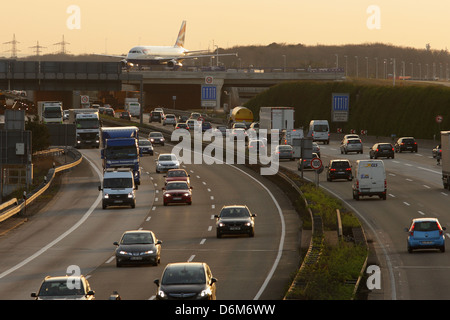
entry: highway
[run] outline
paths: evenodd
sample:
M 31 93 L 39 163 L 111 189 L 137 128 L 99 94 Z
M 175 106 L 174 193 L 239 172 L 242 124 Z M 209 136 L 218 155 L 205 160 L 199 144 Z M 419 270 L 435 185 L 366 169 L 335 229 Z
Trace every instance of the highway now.
M 159 278 L 165 263 L 179 261 L 204 261 L 209 264 L 218 282 L 217 298 L 223 300 L 281 299 L 291 274 L 298 268 L 298 230 L 300 221 L 284 195 L 275 187 L 243 167 L 223 164 L 205 165 L 184 165 L 191 175 L 194 194 L 192 206 L 163 206 L 160 194 L 164 176 L 155 172 L 154 156 L 144 156 L 141 163 L 143 180 L 137 193 L 137 205 L 135 209 L 112 207 L 102 211 L 98 189 L 101 173 L 100 155 L 98 149 L 82 149 L 85 159 L 79 167 L 64 175 L 62 189 L 44 209 L 19 228 L 0 238 L 0 299 L 30 299 L 30 292 L 36 291 L 45 275 L 64 275 L 68 266 L 79 266 L 82 274 L 86 275 L 96 293 L 96 299 L 107 299 L 113 291 L 118 291 L 123 299 L 145 300 L 154 299 L 156 288 L 152 280 Z M 370 300 L 437 300 L 450 298 L 444 289 L 449 282 L 450 257 L 448 252 L 424 251 L 407 252 L 405 227 L 409 226 L 411 219 L 418 217 L 437 217 L 443 226 L 447 226 L 446 237 L 450 238 L 449 192 L 442 187 L 440 167 L 431 156 L 431 145 L 419 145 L 419 153 L 395 153 L 395 159 L 384 159 L 387 172 L 388 197 L 385 202 L 377 198 L 352 199 L 351 181 L 326 182 L 325 172 L 320 175 L 320 186 L 345 203 L 356 214 L 363 224 L 372 249 L 377 255 L 368 262 L 381 267 L 381 288 L 373 290 L 369 295 Z M 113 241 L 118 241 L 123 231 L 140 228 L 153 230 L 162 242 L 161 266 L 150 266 L 115 268 Z M 213 216 L 225 204 L 244 203 L 257 215 L 255 238 L 242 237 L 216 238 Z M 331 159 L 346 158 L 354 164 L 357 159 L 368 159 L 368 148 L 376 141 L 371 137 L 363 137 L 364 154 L 340 154 L 338 138 L 332 139 L 329 145 L 320 145 L 323 165 Z M 155 146 L 155 153 L 170 152 L 172 147 L 167 143 L 165 147 Z M 314 182 L 314 171 L 305 169 L 304 178 Z M 296 162 L 282 161 L 281 165 L 296 171 Z
M 351 181 L 339 180 L 331 182 L 326 181 L 325 170 L 320 176 L 319 185 L 334 196 L 340 199 L 355 212 L 364 226 L 365 231 L 377 254 L 378 260 L 375 264 L 380 267 L 382 274 L 382 282 L 381 289 L 374 289 L 368 299 L 385 300 L 409 300 L 424 299 L 437 300 L 450 298 L 445 288 L 450 284 L 448 273 L 450 266 L 450 257 L 448 252 L 442 253 L 438 251 L 415 251 L 411 254 L 406 251 L 406 243 L 407 233 L 403 230 L 410 225 L 411 219 L 422 217 L 437 217 L 443 226 L 447 226 L 446 239 L 450 239 L 450 217 L 448 210 L 450 203 L 448 190 L 443 189 L 441 178 L 441 168 L 431 156 L 431 147 L 419 145 L 418 153 L 403 152 L 395 154 L 395 159 L 383 159 L 386 167 L 388 195 L 387 200 L 383 201 L 376 197 L 364 197 L 358 201 L 352 198 Z M 348 159 L 354 164 L 357 159 L 369 159 L 368 150 L 376 140 L 372 138 L 363 138 L 364 148 L 364 154 L 340 154 L 338 141 L 332 140 L 328 146 L 320 144 L 322 161 L 325 166 L 330 159 L 336 159 L 343 158 Z M 313 182 L 315 173 L 311 170 L 305 170 L 304 177 Z M 284 161 L 284 166 L 296 170 L 296 164 Z
M 102 210 L 100 193 L 97 188 L 101 178 L 100 154 L 98 149 L 82 149 L 84 159 L 82 164 L 63 176 L 63 183 L 60 191 L 39 214 L 34 215 L 27 223 L 8 233 L 0 239 L 0 300 L 31 300 L 30 293 L 37 291 L 43 278 L 48 275 L 66 275 L 69 266 L 75 266 L 89 281 L 99 300 L 107 299 L 116 290 L 123 299 L 143 300 L 154 299 L 157 290 L 153 280 L 159 278 L 165 265 L 170 262 L 189 261 L 204 261 L 209 264 L 214 276 L 218 279 L 217 299 L 223 300 L 282 299 L 292 274 L 298 269 L 300 261 L 298 252 L 299 220 L 289 201 L 280 190 L 251 172 L 242 167 L 222 164 L 210 165 L 185 165 L 191 176 L 193 191 L 193 204 L 162 206 L 161 189 L 164 184 L 163 174 L 156 174 L 154 160 L 156 156 L 143 156 L 141 163 L 143 179 L 137 193 L 137 204 L 135 209 L 114 207 Z M 113 242 L 118 241 L 125 230 L 140 229 L 151 229 L 162 242 L 161 265 L 116 268 Z M 244 236 L 216 238 L 214 214 L 218 214 L 221 206 L 229 204 L 245 204 L 257 215 L 254 239 Z M 155 146 L 155 153 L 170 152 L 172 146 L 167 144 L 163 147 Z

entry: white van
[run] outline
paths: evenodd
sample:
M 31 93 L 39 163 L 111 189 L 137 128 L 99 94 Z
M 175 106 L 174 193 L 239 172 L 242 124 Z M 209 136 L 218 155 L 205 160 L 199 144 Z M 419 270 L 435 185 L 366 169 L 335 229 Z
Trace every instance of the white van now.
M 308 136 L 309 136 L 313 138 L 313 142 L 320 141 L 324 143 L 325 144 L 329 144 L 330 134 L 329 124 L 327 120 L 311 120 L 309 126 Z
M 131 208 L 135 208 L 136 203 L 136 199 L 135 190 L 139 189 L 134 183 L 133 172 L 129 169 L 122 168 L 124 169 L 111 170 L 113 169 L 108 169 L 104 172 L 103 179 L 103 189 L 102 186 L 98 186 L 99 191 L 102 191 L 102 208 L 105 209 L 109 206 L 131 206 Z
M 132 101 L 130 102 L 126 102 L 125 104 L 125 108 L 123 108 L 127 111 L 129 111 L 132 117 L 140 118 L 141 107 L 139 102 L 136 102 Z
M 386 195 L 387 189 L 385 168 L 383 160 L 357 160 L 356 163 L 355 176 L 355 181 L 352 187 L 353 193 L 353 199 L 358 200 L 362 196 L 379 196 L 381 199 L 386 200 Z

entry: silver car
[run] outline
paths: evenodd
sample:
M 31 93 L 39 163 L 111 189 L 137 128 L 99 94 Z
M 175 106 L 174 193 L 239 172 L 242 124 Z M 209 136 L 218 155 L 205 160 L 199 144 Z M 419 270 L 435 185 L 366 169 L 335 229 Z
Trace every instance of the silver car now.
M 179 169 L 180 167 L 180 163 L 175 154 L 170 153 L 166 153 L 164 154 L 160 154 L 157 160 L 156 161 L 156 171 L 157 173 L 171 169 Z
M 346 154 L 350 152 L 363 153 L 363 145 L 360 139 L 355 139 L 351 138 L 353 139 L 347 139 L 343 140 L 341 144 L 340 149 L 341 154 Z

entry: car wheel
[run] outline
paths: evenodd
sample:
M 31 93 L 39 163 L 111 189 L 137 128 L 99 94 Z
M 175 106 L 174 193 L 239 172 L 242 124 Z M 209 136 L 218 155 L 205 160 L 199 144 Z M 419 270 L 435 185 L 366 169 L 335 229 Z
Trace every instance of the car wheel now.
M 222 235 L 218 230 L 216 233 L 216 237 L 219 238 L 223 237 L 222 236 Z
M 102 209 L 106 209 L 107 207 L 107 205 L 106 204 L 102 204 Z
M 132 207 L 134 210 L 135 206 L 135 202 L 134 201 L 131 205 L 131 209 Z
M 166 202 L 164 202 L 163 205 L 166 206 L 169 204 Z
M 192 201 L 187 203 L 188 205 L 192 205 Z
M 445 245 L 444 245 L 440 247 L 440 251 L 443 252 L 445 252 Z
M 116 267 L 118 268 L 122 267 L 122 264 L 118 261 L 116 259 Z
M 252 229 L 249 234 L 249 237 L 254 237 L 255 233 L 254 234 L 254 229 Z
M 407 249 L 408 253 L 412 253 L 413 251 L 413 250 L 408 244 Z

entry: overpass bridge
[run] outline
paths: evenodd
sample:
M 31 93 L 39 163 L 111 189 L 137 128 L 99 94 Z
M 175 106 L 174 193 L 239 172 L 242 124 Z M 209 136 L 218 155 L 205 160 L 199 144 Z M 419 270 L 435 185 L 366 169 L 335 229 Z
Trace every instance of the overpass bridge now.
M 279 69 L 275 70 L 247 69 L 232 69 L 221 71 L 204 69 L 192 71 L 170 71 L 124 70 L 121 62 L 48 61 L 36 61 L 14 60 L 0 60 L 0 90 L 23 90 L 36 92 L 39 99 L 48 99 L 52 92 L 64 92 L 73 98 L 69 103 L 73 107 L 79 100 L 78 96 L 84 92 L 121 92 L 128 91 L 139 92 L 139 96 L 146 107 L 161 106 L 169 108 L 173 106 L 179 109 L 189 109 L 202 107 L 221 108 L 224 104 L 235 105 L 241 104 L 243 99 L 248 99 L 265 89 L 283 82 L 307 80 L 338 80 L 344 77 L 344 69 L 303 69 L 287 70 Z

